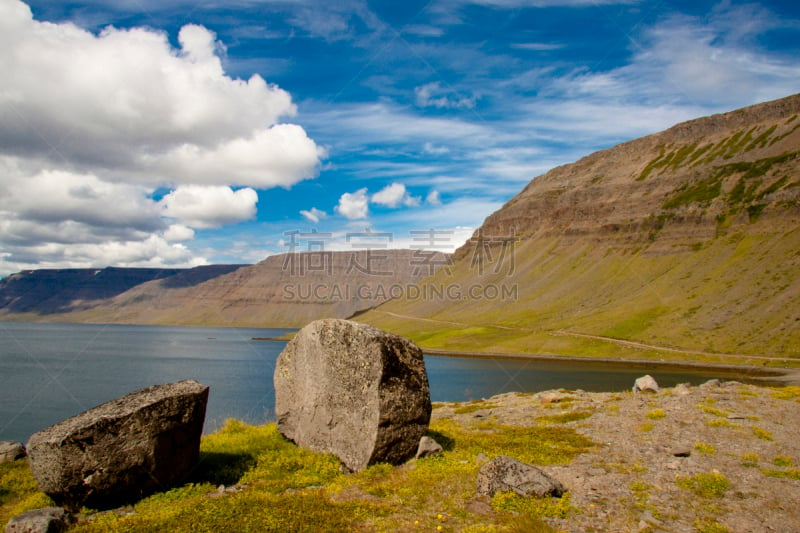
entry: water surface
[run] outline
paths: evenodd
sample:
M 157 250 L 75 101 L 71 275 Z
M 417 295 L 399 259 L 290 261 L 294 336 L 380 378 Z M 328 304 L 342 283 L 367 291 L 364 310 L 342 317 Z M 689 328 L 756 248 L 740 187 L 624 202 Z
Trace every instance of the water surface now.
M 75 414 L 128 393 L 155 384 L 191 378 L 211 387 L 205 427 L 206 432 L 216 429 L 229 417 L 259 424 L 273 419 L 274 393 L 272 378 L 276 359 L 286 343 L 251 339 L 280 336 L 291 329 L 216 328 L 0 322 L 0 440 L 26 441 L 31 434 Z M 609 391 L 629 390 L 636 377 L 649 371 L 663 387 L 682 382 L 699 383 L 718 375 L 709 371 L 675 371 L 665 368 L 654 370 L 622 364 L 579 364 L 574 362 L 425 356 L 433 401 L 464 401 L 512 391 L 533 392 L 557 388 Z

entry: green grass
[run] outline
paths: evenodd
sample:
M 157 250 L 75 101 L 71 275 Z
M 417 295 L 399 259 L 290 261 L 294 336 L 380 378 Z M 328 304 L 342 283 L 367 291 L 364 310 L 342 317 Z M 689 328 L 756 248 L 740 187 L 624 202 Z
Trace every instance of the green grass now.
M 691 491 L 696 495 L 705 498 L 714 498 L 723 496 L 730 486 L 730 481 L 724 474 L 715 471 L 707 473 L 699 473 L 693 476 L 680 477 L 676 480 L 676 484 L 681 488 Z
M 675 209 L 687 205 L 696 203 L 706 205 L 719 196 L 721 191 L 722 181 L 720 177 L 713 176 L 708 178 L 700 180 L 694 183 L 678 188 L 675 193 L 664 202 L 662 206 L 665 209 Z
M 28 461 L 23 459 L 11 462 L 0 463 L 0 525 L 4 526 L 10 518 L 29 510 L 53 505 L 52 501 L 42 493 L 38 492 L 38 488 L 28 466 Z
M 752 431 L 755 436 L 762 440 L 768 441 L 772 441 L 773 437 L 772 433 L 764 429 L 757 426 L 753 426 Z
M 135 514 L 123 517 L 110 512 L 92 515 L 92 519 L 72 527 L 69 531 L 142 533 L 154 531 L 193 532 L 240 531 L 347 531 L 370 530 L 393 531 L 419 530 L 508 531 L 553 531 L 540 518 L 578 512 L 567 497 L 560 499 L 522 499 L 512 495 L 496 496 L 493 503 L 497 512 L 488 516 L 472 514 L 464 509 L 465 502 L 474 496 L 478 464 L 474 458 L 479 454 L 512 456 L 524 462 L 540 465 L 565 464 L 595 445 L 591 440 L 564 426 L 514 427 L 483 421 L 464 427 L 447 418 L 432 425 L 429 434 L 444 446 L 444 454 L 397 467 L 384 464 L 373 465 L 358 474 L 341 474 L 337 458 L 304 450 L 283 439 L 274 425 L 252 426 L 230 419 L 220 430 L 201 439 L 201 461 L 188 484 L 145 498 L 134 505 Z M 23 511 L 52 504 L 37 489 L 25 461 L 0 465 L 0 501 L 3 521 Z M 238 487 L 238 492 L 212 498 L 219 484 Z
M 700 442 L 696 442 L 694 445 L 694 449 L 700 453 L 705 456 L 712 456 L 716 454 L 716 448 L 712 445 L 706 443 Z

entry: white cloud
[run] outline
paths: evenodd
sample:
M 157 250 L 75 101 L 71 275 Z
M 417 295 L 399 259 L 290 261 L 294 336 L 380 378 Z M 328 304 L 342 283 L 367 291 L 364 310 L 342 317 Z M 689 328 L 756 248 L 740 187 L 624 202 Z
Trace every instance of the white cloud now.
M 557 43 L 545 43 L 529 42 L 527 43 L 517 43 L 511 44 L 511 48 L 532 51 L 551 51 L 565 48 L 567 46 L 565 44 Z
M 341 195 L 339 202 L 335 209 L 338 213 L 350 220 L 354 220 L 367 218 L 368 214 L 368 203 L 367 188 L 363 188 L 353 193 L 345 193 Z
M 195 235 L 195 231 L 188 227 L 182 224 L 174 224 L 165 229 L 163 236 L 166 241 L 171 242 L 178 242 L 192 240 Z
M 395 182 L 385 187 L 380 191 L 372 195 L 371 202 L 391 208 L 395 208 L 402 204 L 408 207 L 418 206 L 420 202 L 420 198 L 411 196 L 406 189 L 405 185 Z
M 96 36 L 73 25 L 42 23 L 33 19 L 26 5 L 16 0 L 7 0 L 0 7 L 0 68 L 4 73 L 0 113 L 0 150 L 45 159 L 56 165 L 108 173 L 116 179 L 133 180 L 149 184 L 166 182 L 231 184 L 259 186 L 286 185 L 313 176 L 319 163 L 317 149 L 300 128 L 277 125 L 280 118 L 296 114 L 289 94 L 255 75 L 248 80 L 228 78 L 222 67 L 214 34 L 201 26 L 187 25 L 179 33 L 180 50 L 172 49 L 165 33 L 142 28 L 122 30 L 109 27 Z M 205 164 L 216 160 L 221 162 L 198 174 L 198 165 L 189 166 L 184 154 L 190 154 Z M 251 171 L 254 164 L 266 165 L 263 177 Z M 242 154 L 246 156 L 240 163 L 233 157 Z M 259 159 L 252 155 L 266 151 Z
M 256 191 L 250 188 L 244 188 L 235 191 L 229 187 L 221 186 L 209 186 L 188 185 L 179 187 L 164 197 L 160 202 L 164 210 L 164 216 L 176 219 L 185 225 L 197 228 L 212 228 L 241 222 L 255 217 L 258 198 Z
M 240 80 L 226 74 L 222 60 L 226 50 L 210 29 L 192 23 L 182 27 L 177 36 L 178 48 L 171 46 L 168 33 L 150 28 L 106 29 L 94 34 L 68 22 L 55 23 L 35 21 L 29 7 L 19 0 L 1 0 L 0 5 L 0 240 L 5 268 L 15 265 L 77 266 L 96 260 L 100 264 L 192 264 L 205 261 L 177 242 L 193 239 L 193 228 L 217 227 L 255 217 L 257 196 L 253 188 L 286 187 L 317 175 L 324 152 L 300 126 L 284 122 L 297 113 L 289 93 L 256 75 Z M 159 204 L 151 197 L 161 186 L 173 190 Z
M 432 82 L 415 88 L 416 104 L 420 107 L 429 107 L 459 109 L 470 109 L 475 107 L 476 103 L 476 97 L 457 94 L 452 91 L 444 90 L 439 82 Z
M 324 211 L 313 207 L 309 210 L 301 210 L 300 213 L 302 216 L 311 222 L 315 223 L 319 223 L 321 219 L 327 218 L 328 214 Z
M 423 147 L 423 152 L 427 154 L 436 155 L 441 155 L 449 153 L 450 149 L 445 146 L 439 146 L 435 144 L 430 142 L 426 142 Z
M 425 201 L 426 204 L 434 206 L 438 206 L 442 204 L 439 191 L 433 189 L 427 194 Z

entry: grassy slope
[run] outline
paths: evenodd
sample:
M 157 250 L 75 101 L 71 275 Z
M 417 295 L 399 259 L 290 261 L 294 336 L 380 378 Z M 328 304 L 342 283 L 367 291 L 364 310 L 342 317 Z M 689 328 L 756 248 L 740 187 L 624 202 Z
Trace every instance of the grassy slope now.
M 523 238 L 515 247 L 513 273 L 506 262 L 495 276 L 490 265 L 481 276 L 474 266 L 475 248 L 464 248 L 450 275 L 440 271 L 428 284 L 460 287 L 462 294 L 473 285 L 506 287 L 519 297 L 502 300 L 439 297 L 392 301 L 358 319 L 412 338 L 426 348 L 456 351 L 576 355 L 620 358 L 692 360 L 710 362 L 787 365 L 800 364 L 800 212 L 798 208 L 800 127 L 796 115 L 738 126 L 736 131 L 724 130 L 690 135 L 667 132 L 601 153 L 538 178 L 483 225 L 501 236 L 507 227 L 522 227 Z

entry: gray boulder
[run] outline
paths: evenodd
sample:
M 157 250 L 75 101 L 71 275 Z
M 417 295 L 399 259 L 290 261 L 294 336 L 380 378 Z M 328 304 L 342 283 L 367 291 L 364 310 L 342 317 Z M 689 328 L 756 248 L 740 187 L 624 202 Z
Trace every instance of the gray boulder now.
M 25 448 L 21 443 L 12 441 L 0 441 L 0 463 L 8 462 L 12 462 L 18 459 L 24 458 L 26 454 Z
M 533 496 L 540 497 L 549 496 L 560 497 L 566 490 L 562 484 L 539 469 L 506 456 L 499 456 L 484 464 L 479 470 L 477 484 L 477 493 L 491 497 L 498 492 L 512 491 L 523 497 Z
M 68 526 L 71 522 L 71 518 L 64 509 L 56 507 L 50 507 L 32 510 L 21 514 L 9 520 L 5 528 L 5 533 L 61 533 L 67 531 Z
M 442 454 L 443 450 L 442 446 L 434 439 L 424 435 L 420 440 L 416 454 L 416 458 L 421 458 L 438 455 Z
M 30 467 L 40 489 L 59 504 L 73 510 L 84 506 L 100 509 L 115 507 L 159 490 L 164 490 L 183 480 L 197 463 L 209 388 L 194 381 L 181 381 L 175 383 L 153 386 L 101 405 L 59 423 L 33 435 L 27 445 Z
M 656 381 L 651 375 L 646 375 L 636 379 L 633 388 L 633 393 L 642 392 L 652 392 L 659 393 L 659 387 Z
M 429 387 L 422 351 L 410 341 L 363 324 L 339 319 L 325 319 L 313 322 L 302 329 L 287 345 L 277 360 L 274 378 L 277 427 L 285 437 L 302 447 L 336 455 L 349 471 L 359 471 L 374 463 L 383 462 L 399 464 L 415 456 L 421 438 L 427 431 L 431 410 Z

